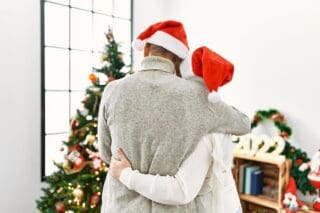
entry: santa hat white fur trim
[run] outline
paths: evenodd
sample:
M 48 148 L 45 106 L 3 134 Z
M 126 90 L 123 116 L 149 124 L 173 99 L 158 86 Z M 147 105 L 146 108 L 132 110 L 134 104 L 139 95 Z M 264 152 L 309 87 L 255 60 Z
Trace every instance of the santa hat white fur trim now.
M 139 39 L 135 39 L 134 41 L 133 39 L 132 45 L 131 45 L 133 49 L 137 50 L 138 51 L 142 51 L 144 49 L 144 45 L 145 45 L 143 41 Z
M 214 103 L 220 102 L 221 100 L 220 96 L 219 95 L 216 91 L 212 91 L 208 94 L 208 98 L 209 102 Z
M 181 62 L 180 67 L 180 71 L 182 78 L 186 78 L 184 79 L 191 77 L 195 76 L 195 75 L 192 69 L 191 61 L 192 59 L 191 60 L 191 56 L 189 53 L 186 58 Z
M 182 42 L 178 39 L 167 33 L 162 31 L 158 31 L 153 34 L 153 35 L 146 39 L 145 38 L 145 42 L 139 39 L 134 40 L 132 44 L 132 46 L 135 50 L 142 51 L 145 43 L 149 43 L 161 46 L 175 54 L 182 59 L 186 58 L 188 54 L 188 47 Z

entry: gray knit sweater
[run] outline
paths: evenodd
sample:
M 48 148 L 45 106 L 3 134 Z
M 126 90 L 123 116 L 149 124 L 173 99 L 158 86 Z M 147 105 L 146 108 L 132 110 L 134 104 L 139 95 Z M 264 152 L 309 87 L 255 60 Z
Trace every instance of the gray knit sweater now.
M 105 162 L 109 163 L 112 155 L 116 153 L 116 148 L 120 147 L 124 150 L 131 162 L 133 168 L 147 174 L 174 175 L 177 171 L 180 165 L 194 149 L 200 138 L 209 133 L 218 132 L 240 135 L 250 132 L 250 123 L 248 118 L 243 114 L 222 102 L 212 104 L 207 101 L 208 90 L 197 82 L 183 79 L 174 75 L 175 70 L 171 61 L 160 57 L 151 56 L 145 58 L 142 62 L 142 69 L 138 72 L 122 79 L 110 83 L 105 89 L 100 106 L 98 126 L 98 139 L 100 156 Z M 168 206 L 151 201 L 135 192 L 129 190 L 117 180 L 108 175 L 104 184 L 102 200 L 103 204 L 102 213 L 134 212 L 153 213 L 180 213 L 197 212 L 197 199 L 186 205 L 176 206 Z

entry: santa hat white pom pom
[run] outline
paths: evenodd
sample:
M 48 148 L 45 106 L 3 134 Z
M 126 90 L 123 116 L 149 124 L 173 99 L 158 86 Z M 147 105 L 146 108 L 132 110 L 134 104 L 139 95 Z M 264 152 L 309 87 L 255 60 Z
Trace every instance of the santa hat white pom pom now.
M 212 91 L 208 94 L 208 98 L 209 102 L 214 103 L 216 103 L 220 101 L 221 100 L 219 94 L 215 91 L 214 90 Z
M 132 43 L 132 48 L 138 51 L 142 51 L 144 48 L 144 42 L 143 41 L 139 39 L 135 39 Z

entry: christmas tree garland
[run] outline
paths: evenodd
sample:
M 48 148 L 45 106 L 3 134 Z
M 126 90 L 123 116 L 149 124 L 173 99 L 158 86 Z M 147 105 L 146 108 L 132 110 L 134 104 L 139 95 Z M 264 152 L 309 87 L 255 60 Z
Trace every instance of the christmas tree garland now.
M 291 145 L 288 139 L 292 135 L 292 131 L 290 127 L 286 124 L 285 116 L 278 111 L 279 110 L 271 109 L 269 110 L 261 110 L 257 111 L 252 122 L 251 127 L 253 129 L 259 125 L 262 121 L 269 120 L 273 122 L 275 127 L 279 130 L 279 134 L 286 142 L 285 148 L 282 154 L 287 158 L 292 160 L 292 167 L 290 173 L 290 175 L 294 177 L 298 188 L 304 194 L 308 192 L 312 194 L 316 192 L 315 188 L 311 185 L 307 177 L 308 173 L 309 173 L 309 169 L 305 171 L 300 171 L 299 168 L 302 163 L 311 161 L 308 157 L 306 152 Z

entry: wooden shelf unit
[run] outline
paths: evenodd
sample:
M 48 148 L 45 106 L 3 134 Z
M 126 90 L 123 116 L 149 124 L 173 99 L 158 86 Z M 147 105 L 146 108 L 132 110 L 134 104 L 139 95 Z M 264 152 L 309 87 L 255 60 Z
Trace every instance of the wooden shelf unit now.
M 249 163 L 253 165 L 260 165 L 262 170 L 264 166 L 272 166 L 277 169 L 277 185 L 278 195 L 276 199 L 268 198 L 267 196 L 263 195 L 254 196 L 249 194 L 244 194 L 240 193 L 240 199 L 243 204 L 243 212 L 246 213 L 253 212 L 247 209 L 247 205 L 248 203 L 257 205 L 267 209 L 272 209 L 272 211 L 265 211 L 268 212 L 275 212 L 279 213 L 284 212 L 282 205 L 282 201 L 284 197 L 285 190 L 290 176 L 291 161 L 278 156 L 270 157 L 272 156 L 255 156 L 253 157 L 243 153 L 234 153 L 234 166 L 235 164 L 234 171 L 235 180 L 237 187 L 238 191 L 240 191 L 239 186 L 239 166 L 245 163 Z

